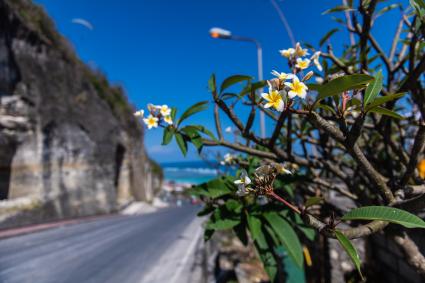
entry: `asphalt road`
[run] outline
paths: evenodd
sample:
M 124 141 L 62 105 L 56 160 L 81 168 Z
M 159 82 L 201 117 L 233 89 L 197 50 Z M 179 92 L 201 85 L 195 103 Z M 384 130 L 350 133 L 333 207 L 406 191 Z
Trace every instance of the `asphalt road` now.
M 156 283 L 183 282 L 185 266 L 193 251 L 196 234 L 200 233 L 199 221 L 194 218 L 198 207 L 188 205 L 177 208 L 169 208 L 150 214 L 131 216 L 119 216 L 56 228 L 31 234 L 0 240 L 0 283 L 38 283 L 70 283 L 97 282 L 108 283 L 144 282 Z

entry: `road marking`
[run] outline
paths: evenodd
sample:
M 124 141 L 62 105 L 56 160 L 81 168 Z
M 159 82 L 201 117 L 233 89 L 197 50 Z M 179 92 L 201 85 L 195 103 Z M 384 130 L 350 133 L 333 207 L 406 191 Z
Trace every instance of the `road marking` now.
M 180 263 L 177 270 L 174 274 L 174 275 L 170 281 L 170 283 L 175 283 L 177 279 L 178 280 L 180 276 L 187 264 L 187 263 L 194 251 L 201 235 L 202 229 L 202 227 L 198 227 L 194 239 L 188 249 L 183 259 Z

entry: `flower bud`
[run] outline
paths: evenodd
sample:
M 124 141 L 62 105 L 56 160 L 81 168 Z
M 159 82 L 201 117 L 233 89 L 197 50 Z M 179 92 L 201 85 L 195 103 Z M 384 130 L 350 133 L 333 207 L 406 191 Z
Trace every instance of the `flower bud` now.
M 314 74 L 313 71 L 308 72 L 303 78 L 302 81 L 306 81 L 310 79 L 313 75 Z

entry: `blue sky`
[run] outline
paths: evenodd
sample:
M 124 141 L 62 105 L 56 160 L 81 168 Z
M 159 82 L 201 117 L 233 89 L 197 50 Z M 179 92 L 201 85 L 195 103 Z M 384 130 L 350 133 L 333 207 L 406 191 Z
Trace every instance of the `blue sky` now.
M 233 74 L 244 74 L 256 76 L 257 71 L 255 46 L 248 43 L 211 39 L 207 31 L 214 26 L 226 28 L 239 35 L 254 37 L 263 44 L 265 79 L 272 69 L 285 71 L 285 62 L 277 51 L 291 45 L 283 25 L 269 0 L 139 0 L 34 0 L 43 6 L 56 23 L 58 30 L 69 39 L 82 60 L 105 73 L 112 83 L 119 84 L 124 87 L 131 103 L 138 108 L 145 107 L 146 103 L 165 104 L 178 107 L 180 111 L 198 101 L 211 99 L 206 86 L 211 72 L 217 75 L 218 81 Z M 322 11 L 341 3 L 335 0 L 287 0 L 283 1 L 277 0 L 291 27 L 297 41 L 308 42 L 316 46 L 327 30 L 339 26 L 331 19 L 332 15 L 322 15 Z M 161 162 L 181 160 L 183 157 L 174 143 L 167 147 L 161 147 L 162 130 L 146 131 L 145 142 L 148 152 L 153 159 Z M 388 49 L 399 18 L 397 11 L 393 11 L 378 20 L 376 30 L 382 31 L 374 35 L 382 42 L 384 47 Z M 338 52 L 349 41 L 346 33 L 340 32 L 333 36 L 330 41 Z M 213 127 L 211 112 L 207 111 L 194 117 L 195 123 Z M 93 31 L 71 22 L 73 18 L 82 18 L 88 20 L 94 27 Z M 198 158 L 192 150 L 186 159 L 193 160 Z

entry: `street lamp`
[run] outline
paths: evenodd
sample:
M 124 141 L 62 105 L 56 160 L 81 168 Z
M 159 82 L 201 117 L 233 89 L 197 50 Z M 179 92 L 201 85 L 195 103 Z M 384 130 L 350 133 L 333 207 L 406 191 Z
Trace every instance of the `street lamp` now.
M 260 81 L 263 80 L 263 75 L 262 52 L 262 48 L 260 44 L 256 39 L 246 37 L 231 35 L 233 34 L 229 31 L 221 28 L 215 27 L 210 29 L 209 33 L 212 38 L 225 39 L 229 39 L 233 40 L 240 41 L 250 42 L 255 44 L 257 49 L 257 56 L 258 74 L 258 78 Z M 260 133 L 262 138 L 265 138 L 266 134 L 265 123 L 265 113 L 262 111 L 260 111 Z M 260 94 L 263 90 L 262 88 L 259 90 Z

